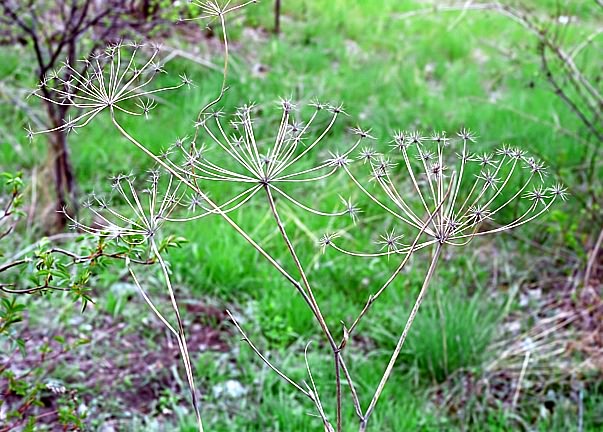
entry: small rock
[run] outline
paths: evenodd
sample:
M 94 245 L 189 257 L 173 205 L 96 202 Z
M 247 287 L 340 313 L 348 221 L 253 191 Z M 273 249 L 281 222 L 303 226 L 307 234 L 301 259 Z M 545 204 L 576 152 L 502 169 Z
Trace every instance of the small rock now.
M 247 392 L 245 388 L 239 381 L 235 380 L 228 380 L 223 383 L 216 385 L 212 388 L 212 392 L 216 398 L 225 397 L 229 398 L 234 399 L 244 396 Z

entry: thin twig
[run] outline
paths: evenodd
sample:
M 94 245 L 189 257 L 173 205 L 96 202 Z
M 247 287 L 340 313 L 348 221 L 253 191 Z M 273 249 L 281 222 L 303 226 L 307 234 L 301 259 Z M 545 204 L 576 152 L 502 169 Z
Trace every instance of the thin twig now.
M 393 368 L 400 353 L 407 336 L 425 296 L 428 287 L 435 271 L 436 265 L 442 249 L 442 245 L 438 243 L 435 248 L 432 259 L 421 289 L 417 297 L 408 319 L 389 362 L 387 367 L 365 414 L 365 418 L 360 427 L 360 432 L 366 431 L 367 422 L 373 412 L 386 383 L 391 375 Z
M 160 253 L 154 240 L 151 238 L 151 247 L 161 267 L 164 278 L 178 326 L 178 340 L 189 385 L 193 407 L 200 432 L 203 432 L 203 425 L 201 415 L 197 398 L 193 372 L 186 340 L 184 328 L 178 305 L 176 299 L 174 290 L 172 286 L 167 266 Z
M 593 248 L 590 252 L 588 261 L 586 269 L 584 276 L 584 285 L 585 287 L 589 286 L 591 278 L 592 273 L 600 250 L 603 244 L 603 228 L 600 232 L 596 242 Z
M 527 351 L 524 360 L 520 374 L 518 378 L 514 395 L 512 402 L 512 407 L 516 407 L 519 399 L 521 388 L 522 382 L 526 373 L 530 358 L 531 352 L 532 351 Z
M 309 392 L 305 390 L 274 365 L 262 354 L 248 337 L 230 311 L 226 310 L 229 317 L 243 338 L 243 341 L 247 343 L 257 356 L 272 370 L 285 381 L 291 385 L 296 389 L 307 397 L 314 402 L 314 398 Z

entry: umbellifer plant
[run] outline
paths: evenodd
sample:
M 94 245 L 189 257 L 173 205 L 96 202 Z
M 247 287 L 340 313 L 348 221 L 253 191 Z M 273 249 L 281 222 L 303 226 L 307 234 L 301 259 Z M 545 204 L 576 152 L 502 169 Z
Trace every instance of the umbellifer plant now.
M 69 132 L 88 125 L 102 112 L 107 112 L 116 130 L 136 148 L 152 159 L 156 165 L 144 190 L 138 190 L 132 175 L 119 176 L 114 179 L 113 188 L 132 210 L 132 214 L 119 213 L 106 201 L 95 197 L 86 204 L 100 222 L 91 227 L 73 219 L 76 228 L 115 242 L 148 246 L 150 255 L 160 264 L 176 324 L 160 312 L 139 281 L 130 261 L 125 262 L 144 300 L 178 341 L 200 430 L 203 426 L 185 333 L 169 271 L 159 248 L 162 227 L 169 223 L 192 223 L 211 216 L 220 216 L 252 247 L 273 265 L 303 298 L 331 351 L 333 362 L 336 402 L 334 420 L 323 405 L 307 359 L 306 364 L 309 382 L 298 383 L 260 352 L 230 312 L 230 316 L 244 340 L 265 364 L 312 403 L 326 431 L 342 431 L 343 380 L 347 383 L 360 431 L 364 431 L 388 380 L 431 281 L 443 248 L 465 246 L 475 237 L 509 230 L 529 222 L 543 214 L 556 200 L 565 198 L 565 189 L 559 185 L 544 187 L 545 169 L 540 162 L 527 156 L 521 149 L 504 146 L 492 154 L 472 154 L 471 146 L 476 136 L 464 128 L 453 141 L 444 132 L 425 137 L 417 132 L 395 134 L 391 143 L 393 153 L 387 157 L 369 143 L 376 138 L 361 128 L 351 129 L 355 139 L 344 152 L 335 151 L 323 162 L 308 166 L 308 156 L 323 141 L 339 117 L 345 114 L 341 105 L 313 102 L 303 122 L 297 106 L 288 99 L 279 100 L 281 119 L 275 132 L 268 137 L 258 136 L 253 119 L 253 104 L 244 105 L 237 109 L 231 121 L 218 106 L 226 89 L 228 62 L 228 41 L 224 16 L 242 6 L 221 6 L 212 0 L 198 3 L 203 12 L 202 18 L 218 19 L 221 27 L 225 51 L 223 81 L 218 96 L 200 110 L 190 136 L 178 139 L 158 155 L 123 125 L 122 116 L 147 116 L 156 105 L 152 97 L 159 92 L 193 87 L 191 80 L 183 74 L 178 83 L 168 87 L 153 87 L 154 76 L 164 71 L 157 61 L 158 50 L 135 43 L 113 45 L 85 60 L 90 66 L 85 76 L 73 72 L 70 82 L 58 93 L 55 103 L 72 105 L 80 110 L 79 116 L 60 127 Z M 315 295 L 315 289 L 279 212 L 280 202 L 275 197 L 318 216 L 350 216 L 355 222 L 361 211 L 350 199 L 343 199 L 340 211 L 329 212 L 304 203 L 284 190 L 284 185 L 307 184 L 328 178 L 336 173 L 344 173 L 361 193 L 411 233 L 412 242 L 404 244 L 395 227 L 377 241 L 383 250 L 372 253 L 348 251 L 337 243 L 338 233 L 326 233 L 320 240 L 321 249 L 333 248 L 342 253 L 399 260 L 399 265 L 385 283 L 376 289 L 353 322 L 343 326 L 340 337 L 329 325 Z M 420 290 L 388 364 L 367 408 L 363 408 L 351 373 L 346 364 L 345 351 L 360 322 L 383 292 L 398 278 L 414 252 L 430 248 L 431 259 Z M 228 215 L 253 200 L 262 197 L 285 249 L 295 265 L 289 270 Z M 219 204 L 207 196 L 212 183 L 227 182 L 241 185 L 242 191 Z M 380 186 L 375 192 L 351 170 L 353 164 L 370 167 L 369 181 Z M 512 205 L 525 210 L 508 218 L 504 208 Z M 215 160 L 205 143 L 210 142 L 222 155 Z M 393 171 L 397 165 L 405 172 L 406 186 Z M 185 207 L 190 212 L 185 217 L 177 213 Z M 30 131 L 30 137 L 43 132 Z

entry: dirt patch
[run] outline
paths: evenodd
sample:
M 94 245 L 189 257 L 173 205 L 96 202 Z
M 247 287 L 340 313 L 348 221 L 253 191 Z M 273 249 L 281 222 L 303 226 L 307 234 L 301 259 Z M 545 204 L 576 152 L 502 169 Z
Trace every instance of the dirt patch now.
M 167 390 L 181 396 L 183 406 L 189 402 L 184 371 L 181 361 L 177 341 L 156 319 L 141 320 L 140 324 L 130 325 L 108 315 L 97 315 L 91 322 L 61 329 L 59 338 L 43 326 L 31 327 L 29 320 L 23 323 L 20 337 L 26 340 L 27 353 L 0 348 L 0 372 L 4 371 L 5 375 L 0 375 L 0 398 L 5 402 L 0 411 L 0 431 L 5 423 L 14 424 L 2 416 L 23 405 L 23 421 L 34 415 L 40 422 L 58 430 L 65 430 L 59 425 L 57 411 L 62 404 L 69 402 L 75 410 L 88 410 L 90 418 L 111 413 L 106 420 L 117 417 L 130 417 L 136 415 L 163 415 L 157 401 Z M 225 352 L 229 350 L 224 322 L 226 318 L 225 313 L 214 307 L 198 303 L 188 303 L 185 308 L 187 340 L 193 361 L 199 353 L 209 351 Z M 25 406 L 27 397 L 10 387 L 7 373 L 26 382 L 35 383 L 40 387 L 39 398 L 40 406 Z M 109 408 L 105 409 L 104 404 L 119 408 L 119 413 Z M 89 330 L 82 334 L 82 327 Z M 104 400 L 98 400 L 100 394 Z

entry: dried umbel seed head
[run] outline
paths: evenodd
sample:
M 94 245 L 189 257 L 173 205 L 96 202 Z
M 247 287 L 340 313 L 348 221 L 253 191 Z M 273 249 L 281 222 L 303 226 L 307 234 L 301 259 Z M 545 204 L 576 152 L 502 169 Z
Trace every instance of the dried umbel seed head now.
M 171 149 L 180 154 L 167 161 L 173 170 L 198 182 L 225 182 L 242 185 L 242 191 L 219 207 L 222 212 L 227 213 L 241 207 L 260 191 L 266 188 L 298 207 L 320 216 L 334 216 L 349 215 L 355 223 L 360 211 L 351 201 L 342 199 L 344 207 L 341 211 L 325 212 L 302 203 L 284 190 L 286 186 L 323 180 L 348 167 L 353 161 L 350 155 L 362 142 L 372 138 L 367 131 L 352 129 L 356 139 L 354 144 L 343 152 L 329 152 L 330 157 L 320 163 L 308 166 L 307 159 L 328 134 L 343 111 L 341 106 L 335 107 L 315 101 L 310 104 L 309 113 L 303 118 L 302 109 L 289 99 L 282 99 L 276 104 L 280 111 L 280 120 L 274 134 L 268 137 L 258 134 L 259 127 L 253 122 L 256 105 L 251 103 L 239 107 L 231 120 L 225 115 L 204 114 L 195 125 L 195 140 L 185 146 L 183 140 L 177 140 Z M 211 152 L 207 152 L 205 144 L 198 147 L 197 142 L 209 142 L 213 147 Z M 261 124 L 261 131 L 266 129 Z
M 187 0 L 192 5 L 201 9 L 201 15 L 193 18 L 180 18 L 180 21 L 190 21 L 212 19 L 216 18 L 223 19 L 226 14 L 240 9 L 250 4 L 258 3 L 258 0 L 251 0 L 241 4 L 230 6 L 230 1 L 224 2 L 223 6 L 216 0 Z
M 326 233 L 319 239 L 318 244 L 324 254 L 325 249 L 330 246 L 335 238 L 339 237 L 339 233 Z
M 125 214 L 108 204 L 108 200 L 93 194 L 85 201 L 83 207 L 89 211 L 93 217 L 95 223 L 88 225 L 74 219 L 65 211 L 65 215 L 71 222 L 72 228 L 100 237 L 123 242 L 129 245 L 139 245 L 155 237 L 163 225 L 177 208 L 182 205 L 186 190 L 181 181 L 175 179 L 170 175 L 162 176 L 158 170 L 150 170 L 147 176 L 138 183 L 147 186 L 139 192 L 136 184 L 138 180 L 131 174 L 119 174 L 111 178 L 111 187 L 115 195 L 115 199 L 130 209 Z
M 107 109 L 114 113 L 120 113 L 136 116 L 143 116 L 147 119 L 157 104 L 152 98 L 155 93 L 177 89 L 184 86 L 191 87 L 192 81 L 184 74 L 180 76 L 180 82 L 171 86 L 156 88 L 152 88 L 153 79 L 157 74 L 166 73 L 158 62 L 159 46 L 147 46 L 135 42 L 127 43 L 119 42 L 108 47 L 103 51 L 95 52 L 88 58 L 81 60 L 83 67 L 80 72 L 66 61 L 60 69 L 47 74 L 32 95 L 53 104 L 60 106 L 78 108 L 78 115 L 74 118 L 68 117 L 62 126 L 40 131 L 33 131 L 29 126 L 26 130 L 28 138 L 32 139 L 35 135 L 61 130 L 69 133 L 87 125 L 101 112 Z
M 353 134 L 358 136 L 362 138 L 368 138 L 366 139 L 376 140 L 375 136 L 370 135 L 371 130 L 370 129 L 366 130 L 361 129 L 358 125 L 358 127 L 351 128 L 350 130 Z
M 354 204 L 351 198 L 346 199 L 340 196 L 340 198 L 343 204 L 345 209 L 345 213 L 349 215 L 354 223 L 354 224 L 357 222 L 359 215 L 363 211 L 355 204 Z
M 362 161 L 363 164 L 367 164 L 366 163 L 375 161 L 379 155 L 379 153 L 373 148 L 375 147 L 368 147 L 368 146 L 362 148 L 357 157 L 358 160 Z
M 464 128 L 457 135 L 458 139 L 449 139 L 445 132 L 434 132 L 429 139 L 416 132 L 395 132 L 392 142 L 391 157 L 372 158 L 370 179 L 380 185 L 380 192 L 361 188 L 372 201 L 396 218 L 408 231 L 426 235 L 431 239 L 419 243 L 415 248 L 420 248 L 436 243 L 455 245 L 465 245 L 475 237 L 508 230 L 530 222 L 544 213 L 559 199 L 566 200 L 566 190 L 560 183 L 547 187 L 544 183 L 547 177 L 545 165 L 533 157 L 526 156 L 524 151 L 505 145 L 491 153 L 472 154 L 470 148 L 476 141 L 476 135 Z M 393 252 L 408 253 L 409 248 L 393 245 L 394 231 L 381 237 L 379 244 L 388 249 L 381 255 L 387 255 Z M 502 211 L 508 206 L 521 210 L 519 214 Z M 395 164 L 402 173 L 399 177 L 394 175 L 392 169 Z M 356 184 L 361 185 L 350 171 L 345 170 Z M 362 152 L 357 158 L 363 160 L 367 157 Z
M 401 241 L 404 235 L 400 234 L 396 234 L 395 227 L 388 232 L 380 236 L 380 239 L 376 243 L 381 246 L 381 250 L 387 250 L 387 254 L 400 252 L 405 246 Z

